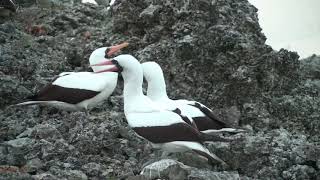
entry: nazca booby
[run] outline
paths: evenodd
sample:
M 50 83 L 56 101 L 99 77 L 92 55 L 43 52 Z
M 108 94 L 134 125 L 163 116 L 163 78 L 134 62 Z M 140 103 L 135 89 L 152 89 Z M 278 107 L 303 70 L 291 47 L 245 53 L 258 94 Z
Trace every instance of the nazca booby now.
M 28 98 L 30 101 L 25 102 L 17 104 L 18 106 L 25 105 L 41 104 L 53 106 L 60 109 L 72 111 L 80 111 L 82 110 L 88 113 L 88 110 L 109 97 L 114 90 L 116 86 L 118 77 L 118 73 L 113 72 L 95 73 L 96 72 L 106 68 L 107 67 L 92 67 L 94 72 L 63 72 L 49 84 L 47 85 L 34 95 Z M 104 60 L 128 45 L 126 42 L 115 46 L 99 48 L 92 52 L 89 59 L 90 64 L 95 64 L 104 61 Z
M 186 100 L 171 100 L 168 96 L 166 90 L 166 86 L 164 77 L 163 72 L 159 64 L 155 62 L 146 62 L 141 64 L 143 69 L 144 78 L 145 78 L 148 84 L 147 92 L 147 96 L 154 102 L 169 110 L 175 109 L 179 109 L 182 113 L 190 117 L 200 131 L 207 134 L 211 134 L 217 132 L 241 132 L 244 130 L 232 128 L 226 123 L 221 120 L 207 107 L 199 102 Z
M 151 99 L 144 95 L 142 90 L 143 76 L 143 71 L 141 65 L 136 58 L 130 55 L 119 55 L 106 62 L 97 64 L 92 66 L 111 65 L 113 63 L 114 67 L 99 72 L 107 72 L 111 71 L 116 72 L 121 72 L 124 82 L 124 88 L 123 92 L 124 102 L 124 110 L 125 116 L 129 125 L 135 132 L 139 136 L 151 142 L 152 146 L 155 148 L 160 148 L 167 152 L 182 152 L 191 150 L 202 156 L 206 157 L 210 162 L 217 161 L 225 165 L 227 164 L 218 157 L 212 153 L 201 143 L 206 140 L 202 138 L 202 133 L 198 131 L 198 129 L 185 122 L 180 115 L 172 111 L 159 108 L 156 104 L 151 101 Z

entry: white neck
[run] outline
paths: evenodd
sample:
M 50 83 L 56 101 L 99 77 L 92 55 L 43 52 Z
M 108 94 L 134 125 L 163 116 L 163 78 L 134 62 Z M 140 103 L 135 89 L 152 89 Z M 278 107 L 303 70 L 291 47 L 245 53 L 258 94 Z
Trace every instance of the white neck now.
M 125 100 L 134 97 L 138 97 L 142 95 L 143 95 L 142 90 L 142 84 L 143 80 L 141 76 L 135 75 L 132 74 L 132 75 L 125 77 L 125 75 L 123 75 L 124 81 L 124 96 Z
M 143 77 L 143 73 L 141 68 L 139 69 L 134 70 L 136 71 L 132 71 L 129 73 L 123 72 L 122 74 L 124 81 L 124 93 L 123 91 L 124 99 L 124 106 L 125 113 L 129 112 L 132 110 L 136 110 L 138 105 L 144 104 L 143 100 L 144 98 L 142 97 L 144 97 L 142 89 Z
M 152 78 L 147 79 L 148 82 L 147 95 L 151 100 L 156 101 L 163 100 L 167 100 L 169 99 L 167 95 L 166 88 L 165 80 L 162 71 L 160 74 L 159 72 L 156 76 L 152 76 Z
M 105 61 L 105 50 L 106 52 L 107 47 L 102 47 L 97 49 L 92 52 L 89 58 L 89 61 L 90 65 L 101 63 Z M 91 68 L 92 68 L 94 72 L 96 72 L 110 68 L 112 66 L 91 66 Z

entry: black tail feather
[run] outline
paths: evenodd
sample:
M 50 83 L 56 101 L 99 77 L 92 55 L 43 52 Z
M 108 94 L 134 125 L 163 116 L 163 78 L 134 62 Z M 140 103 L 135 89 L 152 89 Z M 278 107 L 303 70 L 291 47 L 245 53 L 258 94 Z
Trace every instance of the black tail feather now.
M 209 141 L 218 142 L 216 141 L 221 142 L 230 142 L 234 140 L 234 139 L 227 138 L 219 136 L 220 135 L 210 134 L 206 134 L 201 132 L 200 136 L 202 141 Z

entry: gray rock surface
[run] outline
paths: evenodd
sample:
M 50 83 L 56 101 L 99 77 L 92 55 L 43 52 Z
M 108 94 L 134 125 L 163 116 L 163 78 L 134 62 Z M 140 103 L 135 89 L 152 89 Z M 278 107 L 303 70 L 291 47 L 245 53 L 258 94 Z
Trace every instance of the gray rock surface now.
M 153 163 L 143 168 L 141 175 L 148 179 L 156 179 L 158 178 L 163 179 L 182 180 L 186 179 L 201 180 L 236 180 L 240 179 L 239 173 L 235 172 L 224 172 L 226 171 L 217 172 L 206 170 L 201 170 L 188 166 L 185 165 L 177 161 L 170 159 L 163 159 L 161 160 Z
M 207 145 L 211 150 L 229 164 L 229 168 L 222 167 L 218 164 L 212 167 L 208 165 L 207 161 L 190 153 L 176 154 L 170 157 L 174 163 L 167 171 L 162 171 L 161 177 L 172 179 L 177 178 L 203 179 L 208 177 L 252 179 L 320 179 L 320 135 L 320 101 L 319 56 L 313 56 L 300 62 L 298 54 L 284 49 L 276 51 L 264 43 L 266 39 L 258 23 L 257 9 L 245 0 L 228 0 L 220 1 L 198 0 L 172 1 L 138 0 L 116 0 L 115 5 L 108 10 L 106 6 L 97 6 L 70 1 L 61 1 L 56 5 L 49 8 L 40 7 L 35 1 L 18 0 L 21 5 L 17 14 L 11 18 L 0 20 L 0 179 L 151 179 L 140 174 L 144 163 L 157 158 L 156 153 L 130 130 L 124 118 L 122 96 L 122 80 L 109 101 L 92 110 L 89 118 L 82 112 L 66 112 L 47 107 L 30 106 L 25 108 L 8 106 L 23 101 L 26 97 L 36 92 L 62 71 L 91 71 L 88 67 L 88 56 L 96 48 L 129 40 L 130 46 L 121 52 L 132 54 L 142 61 L 156 61 L 163 67 L 169 96 L 173 98 L 181 98 L 197 100 L 212 108 L 222 118 L 251 131 L 237 141 L 226 143 L 212 143 Z

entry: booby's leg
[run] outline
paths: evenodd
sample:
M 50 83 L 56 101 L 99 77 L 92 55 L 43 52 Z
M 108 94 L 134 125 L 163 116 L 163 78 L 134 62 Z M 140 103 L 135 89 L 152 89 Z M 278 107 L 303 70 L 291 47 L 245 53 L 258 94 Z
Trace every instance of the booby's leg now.
M 84 110 L 84 111 L 87 117 L 89 117 L 90 116 L 89 111 L 86 107 Z
M 91 121 L 97 120 L 97 116 L 96 116 L 92 114 L 90 114 L 90 110 L 92 109 L 86 109 L 85 111 L 87 119 Z

